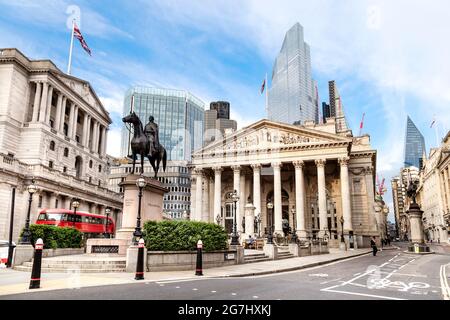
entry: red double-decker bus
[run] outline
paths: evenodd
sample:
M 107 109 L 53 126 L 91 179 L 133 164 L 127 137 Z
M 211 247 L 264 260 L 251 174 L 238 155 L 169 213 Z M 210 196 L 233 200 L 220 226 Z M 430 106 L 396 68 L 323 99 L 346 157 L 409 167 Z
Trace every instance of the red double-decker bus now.
M 114 234 L 115 230 L 114 220 L 109 217 L 106 223 L 106 216 L 81 211 L 77 211 L 75 216 L 74 211 L 65 209 L 44 209 L 40 211 L 36 224 L 41 224 L 52 225 L 60 227 L 74 227 L 85 234 L 88 238 L 101 235 L 105 233 Z

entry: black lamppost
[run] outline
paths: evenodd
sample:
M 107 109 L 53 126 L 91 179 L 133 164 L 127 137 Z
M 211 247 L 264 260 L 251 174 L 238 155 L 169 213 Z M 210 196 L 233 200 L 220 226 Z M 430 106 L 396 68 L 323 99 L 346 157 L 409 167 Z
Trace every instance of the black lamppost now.
M 343 216 L 340 217 L 341 229 L 341 242 L 345 242 L 344 237 L 344 229 L 343 224 L 344 226 L 344 220 Z
M 30 240 L 31 233 L 29 228 L 30 224 L 30 217 L 32 198 L 33 194 L 37 191 L 37 188 L 33 180 L 31 184 L 27 186 L 27 190 L 29 193 L 29 204 L 28 209 L 26 222 L 23 234 L 21 239 L 20 244 L 24 244 L 27 245 L 31 244 L 31 238 Z
M 105 238 L 110 238 L 110 235 L 108 231 L 109 221 L 109 216 L 111 211 L 110 208 L 106 208 L 105 211 L 106 215 L 105 230 L 105 235 L 104 233 Z
M 233 232 L 231 240 L 231 245 L 239 245 L 239 237 L 237 233 L 237 219 L 236 215 L 237 211 L 236 210 L 237 202 L 239 201 L 239 197 L 236 190 L 233 190 L 235 191 L 231 194 L 231 198 L 233 202 L 234 217 L 233 226 Z
M 268 227 L 269 227 L 267 240 L 267 244 L 273 244 L 273 229 L 272 222 L 273 216 L 272 218 L 273 213 L 272 210 L 274 206 L 272 202 L 270 200 L 268 204 L 267 202 L 267 207 L 269 211 L 270 209 L 270 223 Z
M 142 238 L 142 233 L 140 225 L 141 219 L 141 207 L 142 191 L 145 186 L 146 186 L 146 182 L 143 176 L 142 175 L 136 180 L 136 184 L 139 189 L 139 193 L 138 195 L 139 199 L 138 206 L 138 211 L 137 222 L 135 230 L 133 234 L 134 238 L 134 244 L 137 245 L 140 238 Z
M 298 238 L 296 232 L 296 223 L 295 214 L 296 212 L 295 208 L 292 208 L 291 211 L 293 218 L 293 234 L 291 240 L 292 243 L 297 243 Z
M 74 208 L 73 222 L 73 226 L 75 229 L 75 223 L 77 219 L 77 214 L 76 216 L 77 208 L 78 208 L 80 204 L 79 199 L 75 198 L 72 203 L 73 208 Z

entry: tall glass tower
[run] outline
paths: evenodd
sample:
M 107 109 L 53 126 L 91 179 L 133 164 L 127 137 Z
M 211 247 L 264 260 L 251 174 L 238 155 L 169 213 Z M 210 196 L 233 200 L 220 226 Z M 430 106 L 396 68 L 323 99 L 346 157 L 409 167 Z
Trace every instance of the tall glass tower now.
M 270 120 L 292 124 L 296 122 L 302 123 L 307 120 L 313 120 L 318 122 L 318 98 L 317 89 L 312 78 L 311 66 L 310 47 L 304 40 L 303 31 L 303 27 L 297 22 L 286 34 L 280 52 L 275 61 L 273 69 L 271 87 L 268 93 L 268 117 Z
M 425 145 L 425 141 L 423 136 L 408 115 L 407 117 L 406 131 L 405 142 L 405 156 L 404 167 L 414 166 L 420 169 L 424 154 L 426 153 Z
M 153 116 L 159 128 L 159 135 L 160 143 L 166 148 L 168 155 L 168 160 L 177 161 L 185 160 L 190 161 L 192 152 L 202 146 L 203 140 L 203 127 L 205 103 L 185 90 L 178 90 L 137 86 L 128 90 L 125 95 L 123 112 L 124 116 L 128 114 L 132 111 L 136 112 L 144 126 L 148 122 L 149 116 Z M 130 143 L 132 135 L 124 125 L 122 128 L 121 155 L 124 157 L 131 154 L 131 148 Z M 134 96 L 134 107 L 131 106 L 131 96 Z

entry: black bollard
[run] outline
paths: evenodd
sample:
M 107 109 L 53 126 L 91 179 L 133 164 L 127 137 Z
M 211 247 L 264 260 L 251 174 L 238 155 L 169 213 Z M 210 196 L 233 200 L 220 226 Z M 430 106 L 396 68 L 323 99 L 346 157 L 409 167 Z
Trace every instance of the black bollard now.
M 43 241 L 40 237 L 36 242 L 33 262 L 32 271 L 29 289 L 35 289 L 40 288 L 41 266 L 42 261 Z
M 196 267 L 196 271 L 195 275 L 199 276 L 203 276 L 202 269 L 202 240 L 199 240 L 197 244 L 197 256 Z
M 143 280 L 144 278 L 144 249 L 145 243 L 144 239 L 141 238 L 139 241 L 138 246 L 138 254 L 136 270 L 135 280 Z

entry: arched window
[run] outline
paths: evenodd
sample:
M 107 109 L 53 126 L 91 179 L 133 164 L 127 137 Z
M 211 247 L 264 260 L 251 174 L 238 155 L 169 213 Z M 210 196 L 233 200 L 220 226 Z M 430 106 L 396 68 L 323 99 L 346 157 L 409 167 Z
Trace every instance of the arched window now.
M 68 157 L 69 153 L 69 149 L 68 148 L 64 148 L 64 157 Z
M 55 143 L 52 139 L 52 141 L 50 141 L 50 146 L 49 147 L 51 151 L 54 151 L 55 149 Z

